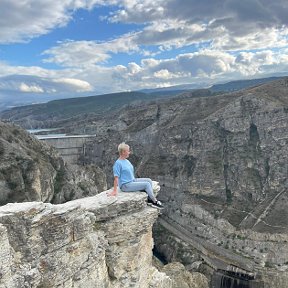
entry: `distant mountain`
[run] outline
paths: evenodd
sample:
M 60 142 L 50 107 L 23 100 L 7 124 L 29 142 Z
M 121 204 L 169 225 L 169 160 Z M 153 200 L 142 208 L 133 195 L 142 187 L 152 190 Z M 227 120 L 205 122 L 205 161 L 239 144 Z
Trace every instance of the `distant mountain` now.
M 268 77 L 270 78 L 265 78 L 246 80 L 241 80 L 233 81 L 226 83 L 222 84 L 218 84 L 214 85 L 209 88 L 212 92 L 231 92 L 236 91 L 247 88 L 255 86 L 283 78 L 284 77 Z
M 138 103 L 144 101 L 149 101 L 165 97 L 170 97 L 175 94 L 170 95 L 165 93 L 153 94 L 148 94 L 141 92 L 123 92 L 121 93 L 117 93 L 94 96 L 75 98 L 56 100 L 45 103 L 12 108 L 12 109 L 0 112 L 0 118 L 16 123 L 25 128 L 37 128 L 54 126 L 55 122 L 74 117 L 87 114 L 100 115 L 104 113 L 108 113 L 110 111 L 116 110 L 125 105 L 133 103 Z
M 176 95 L 190 90 L 201 89 L 202 89 L 205 87 L 207 87 L 207 85 L 203 83 L 200 83 L 196 84 L 188 84 L 176 85 L 167 87 L 150 89 L 143 89 L 138 91 L 140 92 L 154 94 L 156 94 L 163 93 L 163 92 Z
M 77 91 L 77 87 L 69 82 L 62 79 L 57 79 L 51 86 L 51 79 L 49 79 L 37 76 L 25 75 L 8 75 L 10 76 L 0 77 L 0 111 L 6 110 L 13 107 L 17 107 L 25 105 L 29 105 L 39 103 L 45 103 L 58 99 L 63 99 L 72 98 L 75 94 L 79 97 L 83 97 L 88 96 L 92 92 L 85 91 Z M 27 86 L 26 83 L 31 83 Z
M 145 89 L 139 90 L 140 92 L 154 94 L 159 94 L 164 92 L 166 93 L 177 95 L 181 93 L 184 93 L 188 91 L 199 89 L 208 89 L 212 91 L 210 92 L 229 92 L 236 91 L 266 83 L 271 81 L 276 80 L 283 78 L 284 77 L 267 77 L 269 78 L 252 79 L 246 80 L 242 80 L 230 81 L 226 83 L 217 84 L 213 84 L 215 85 L 209 87 L 208 85 L 204 83 L 194 84 L 188 84 L 178 85 L 160 88 L 150 89 Z
M 82 120 L 86 117 L 91 118 L 91 116 L 107 114 L 108 112 L 115 111 L 126 105 L 134 104 L 161 99 L 162 100 L 174 97 L 192 97 L 192 98 L 212 96 L 221 93 L 240 90 L 246 88 L 259 85 L 279 78 L 271 77 L 269 78 L 234 81 L 223 84 L 218 84 L 206 89 L 196 89 L 197 86 L 188 84 L 154 89 L 147 89 L 140 91 L 125 92 L 83 97 L 63 99 L 51 101 L 46 103 L 30 105 L 19 107 L 15 107 L 9 110 L 0 112 L 0 118 L 11 121 L 25 128 L 45 128 L 63 125 L 63 121 L 76 121 L 82 114 Z

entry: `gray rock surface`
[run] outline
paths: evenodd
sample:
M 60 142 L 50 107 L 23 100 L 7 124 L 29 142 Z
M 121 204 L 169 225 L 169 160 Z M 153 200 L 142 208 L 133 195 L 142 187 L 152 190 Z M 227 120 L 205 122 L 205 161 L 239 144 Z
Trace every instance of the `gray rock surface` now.
M 208 280 L 207 280 L 203 274 L 195 272 L 193 273 L 188 272 L 185 268 L 183 264 L 179 263 L 172 263 L 165 265 L 163 269 L 161 270 L 166 274 L 172 279 L 173 283 L 173 287 L 190 288 L 208 288 L 209 286 Z
M 136 168 L 136 174 L 142 177 L 150 177 L 160 182 L 162 186 L 159 197 L 165 204 L 161 226 L 163 235 L 155 234 L 157 247 L 165 247 L 164 251 L 175 251 L 170 255 L 176 261 L 180 260 L 193 267 L 200 261 L 211 269 L 237 267 L 257 275 L 262 275 L 267 288 L 277 283 L 277 287 L 286 288 L 287 279 L 288 233 L 287 195 L 288 155 L 288 78 L 257 87 L 229 94 L 210 97 L 192 97 L 189 93 L 171 100 L 140 105 L 129 105 L 120 111 L 102 118 L 90 118 L 76 125 L 72 123 L 66 127 L 67 131 L 76 133 L 84 131 L 98 136 L 86 148 L 86 164 L 93 164 L 102 169 L 107 176 L 108 186 L 112 185 L 112 177 L 111 168 L 117 156 L 117 145 L 124 140 L 131 146 L 133 152 L 130 159 Z
M 75 132 L 83 130 L 96 134 L 96 140 L 87 147 L 86 161 L 97 165 L 107 173 L 108 184 L 112 186 L 112 177 L 111 168 L 117 156 L 117 144 L 125 140 L 132 148 L 131 162 L 136 166 L 136 174 L 142 177 L 150 177 L 160 182 L 162 186 L 159 196 L 166 208 L 163 213 L 172 227 L 194 236 L 198 253 L 203 256 L 200 248 L 205 241 L 206 262 L 216 268 L 210 257 L 225 258 L 224 265 L 233 264 L 243 268 L 247 267 L 253 271 L 272 271 L 287 273 L 287 263 L 288 249 L 287 245 L 288 223 L 287 195 L 288 155 L 288 78 L 257 87 L 225 95 L 198 98 L 190 97 L 189 93 L 175 99 L 138 106 L 130 105 L 115 115 L 89 122 L 74 128 Z M 163 236 L 156 245 L 163 245 L 167 248 L 172 245 Z M 181 244 L 186 245 L 185 241 L 179 240 Z M 182 255 L 188 252 L 184 248 Z
M 0 122 L 0 206 L 10 202 L 37 201 L 61 203 L 74 199 L 97 194 L 107 188 L 106 177 L 102 170 L 93 165 L 82 167 L 65 164 L 55 149 L 48 145 L 38 140 L 20 127 L 11 124 Z
M 152 249 L 153 245 L 152 226 L 158 215 L 158 210 L 147 206 L 145 201 L 146 195 L 142 193 L 119 193 L 118 197 L 107 197 L 106 191 L 98 195 L 68 202 L 64 204 L 55 205 L 39 202 L 32 202 L 8 204 L 0 208 L 0 241 L 1 245 L 0 254 L 0 287 L 92 287 L 109 287 L 113 288 L 136 287 L 142 288 L 149 287 L 170 288 L 172 283 L 169 277 L 152 266 Z

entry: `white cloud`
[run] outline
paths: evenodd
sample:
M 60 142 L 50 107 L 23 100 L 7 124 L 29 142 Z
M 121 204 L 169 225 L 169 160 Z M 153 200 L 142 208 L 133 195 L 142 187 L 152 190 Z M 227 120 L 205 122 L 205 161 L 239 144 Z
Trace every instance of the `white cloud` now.
M 53 70 L 51 71 L 48 70 L 38 66 L 12 66 L 7 63 L 3 62 L 0 61 L 0 77 L 3 76 L 20 74 L 18 75 L 32 75 L 30 76 L 37 75 L 43 77 L 52 76 L 54 72 Z
M 122 8 L 115 12 L 113 16 L 109 18 L 111 21 L 116 22 L 121 21 L 119 22 L 124 22 L 145 23 L 157 19 L 164 16 L 164 9 L 162 5 L 163 0 L 155 0 L 157 1 L 150 0 L 146 0 L 142 1 L 138 0 L 122 0 L 124 1 L 119 0 L 118 3 Z
M 287 37 L 288 35 L 288 28 L 281 27 L 283 28 L 268 28 L 247 34 L 243 36 L 239 36 L 233 37 L 227 33 L 222 35 L 222 37 L 215 37 L 213 40 L 212 47 L 216 49 L 230 50 L 235 51 L 239 50 L 262 49 L 284 47 L 288 45 Z
M 195 82 L 204 82 L 219 81 L 247 77 L 258 77 L 288 71 L 288 41 L 288 4 L 287 0 L 270 1 L 266 0 L 227 0 L 223 1 L 207 0 L 97 0 L 77 0 L 47 1 L 28 0 L 24 1 L 2 0 L 0 4 L 0 43 L 21 42 L 49 32 L 56 27 L 65 26 L 72 18 L 76 9 L 91 9 L 99 5 L 115 5 L 113 14 L 106 15 L 106 20 L 117 22 L 141 24 L 139 30 L 130 32 L 105 41 L 85 41 L 65 40 L 43 52 L 44 62 L 59 65 L 62 69 L 46 69 L 35 66 L 13 66 L 0 61 L 0 91 L 23 91 L 35 93 L 79 93 L 93 91 L 100 93 L 140 89 L 146 87 L 158 87 Z M 127 60 L 127 64 L 119 65 L 112 64 L 118 53 L 133 54 L 138 57 Z M 175 53 L 174 48 L 179 48 Z
M 93 0 L 64 0 L 60 1 L 48 0 L 45 1 L 33 0 L 20 1 L 16 0 L 0 0 L 0 43 L 13 43 L 26 41 L 34 37 L 45 34 L 52 30 L 53 28 L 58 27 L 65 26 L 71 18 L 74 11 L 81 8 L 86 9 L 92 9 L 97 4 L 101 4 L 101 1 Z
M 264 49 L 276 46 L 283 47 L 288 45 L 287 39 L 288 35 L 287 27 L 288 23 L 288 18 L 284 15 L 288 15 L 288 2 L 285 0 L 270 1 L 264 0 L 244 0 L 240 1 L 228 0 L 224 1 L 206 0 L 201 1 L 195 0 L 185 0 L 181 1 L 173 0 L 147 0 L 121 1 L 119 0 L 117 4 L 121 6 L 110 18 L 111 21 L 147 24 L 142 32 L 137 35 L 136 43 L 139 45 L 158 45 L 165 49 L 171 49 L 171 47 L 181 47 L 199 43 L 212 41 L 214 49 L 232 50 L 255 49 Z
M 118 80 L 112 84 L 119 83 L 123 83 L 132 90 L 147 87 L 159 87 L 163 84 L 165 87 L 168 83 L 174 85 L 190 83 L 203 83 L 212 84 L 221 81 L 247 78 L 248 77 L 262 77 L 271 76 L 272 73 L 280 74 L 284 71 L 288 71 L 288 58 L 287 49 L 277 51 L 269 50 L 254 52 L 243 52 L 238 55 L 232 55 L 227 52 L 211 50 L 205 50 L 198 52 L 182 54 L 174 58 L 158 60 L 152 58 L 142 60 L 141 65 L 137 65 L 137 69 L 132 74 L 130 66 L 126 67 L 122 66 L 120 71 L 114 71 L 114 78 Z
M 125 53 L 130 53 L 134 52 L 139 51 L 139 47 L 134 42 L 134 35 L 127 34 L 120 38 L 103 43 L 98 43 L 95 41 L 66 41 L 62 43 L 43 52 L 43 55 L 51 55 L 43 62 L 50 63 L 55 63 L 62 66 L 71 67 L 80 67 L 89 65 L 93 65 L 97 63 L 102 63 L 106 62 L 110 57 L 111 59 L 111 54 L 115 54 L 120 52 Z
M 74 78 L 63 78 L 59 77 L 55 78 L 48 78 L 38 77 L 30 75 L 9 75 L 11 76 L 1 77 L 0 80 L 0 91 L 4 91 L 32 93 L 69 93 L 74 92 L 76 93 L 92 91 L 93 89 L 92 85 L 86 81 Z
M 53 95 L 66 93 L 66 95 L 76 96 L 80 93 L 84 92 L 89 95 L 121 91 L 136 90 L 153 87 L 165 87 L 171 85 L 175 85 L 191 83 L 206 83 L 207 86 L 216 82 L 255 77 L 263 77 L 288 71 L 288 49 L 258 51 L 254 52 L 243 52 L 234 55 L 228 52 L 207 49 L 198 52 L 181 54 L 173 58 L 165 59 L 153 59 L 155 58 L 143 59 L 139 64 L 132 62 L 126 65 L 120 65 L 109 67 L 103 67 L 96 65 L 91 65 L 80 69 L 50 70 L 45 71 L 45 69 L 40 70 L 42 74 L 47 76 L 36 77 L 31 75 L 35 72 L 35 67 L 31 67 L 30 75 L 12 75 L 0 78 L 0 93 L 15 92 L 22 90 L 37 93 Z M 13 67 L 5 66 L 7 71 L 12 71 L 16 74 L 18 67 Z M 23 71 L 23 67 L 19 67 L 19 71 Z M 29 72 L 28 66 L 25 72 Z
M 52 82 L 57 83 L 58 83 L 72 87 L 69 89 L 73 90 L 77 92 L 92 91 L 93 89 L 93 87 L 87 81 L 79 80 L 81 79 L 63 78 L 60 78 L 56 79 L 52 79 Z
M 199 72 L 203 75 L 203 73 L 208 77 L 218 73 L 222 73 L 231 70 L 234 63 L 235 57 L 234 57 L 227 53 L 219 51 L 208 50 L 204 50 L 200 52 L 181 54 L 175 58 L 162 60 L 148 59 L 142 61 L 144 67 L 146 66 L 152 74 L 157 73 L 160 71 L 165 71 L 166 75 L 168 70 L 171 73 L 186 73 L 187 76 L 197 76 Z
M 139 73 L 141 71 L 141 67 L 137 64 L 133 62 L 129 63 L 128 64 L 128 70 L 130 74 L 131 75 Z
M 153 73 L 154 77 L 162 79 L 168 79 L 173 77 L 170 72 L 166 69 L 162 69 Z
M 188 73 L 183 71 L 175 73 L 173 73 L 169 71 L 166 69 L 162 69 L 153 73 L 153 76 L 159 79 L 166 80 L 171 79 L 171 81 L 175 81 L 178 78 L 183 79 L 181 78 L 187 77 L 191 75 L 188 71 Z M 165 87 L 167 87 L 166 84 L 165 82 Z
M 213 20 L 215 26 L 223 25 L 229 30 L 234 32 L 243 33 L 244 28 L 250 28 L 248 34 L 257 27 L 262 29 L 266 27 L 277 27 L 288 24 L 287 14 L 288 8 L 288 4 L 286 0 L 269 1 L 267 0 L 244 0 L 240 1 L 230 0 L 223 1 L 207 0 L 198 1 L 198 0 L 145 0 L 119 0 L 118 5 L 122 6 L 111 17 L 111 21 L 141 23 L 153 22 L 159 19 L 166 19 L 183 20 L 190 23 L 207 23 Z M 109 5 L 109 0 L 106 4 Z M 242 25 L 238 26 L 240 22 Z
M 44 92 L 43 88 L 37 85 L 27 85 L 27 84 L 22 82 L 19 87 L 19 91 L 22 92 L 27 92 L 38 93 L 42 93 Z

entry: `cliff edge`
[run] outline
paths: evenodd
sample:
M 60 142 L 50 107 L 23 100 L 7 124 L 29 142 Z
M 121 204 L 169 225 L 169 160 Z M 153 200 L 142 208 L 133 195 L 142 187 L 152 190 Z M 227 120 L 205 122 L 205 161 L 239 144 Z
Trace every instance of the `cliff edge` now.
M 152 266 L 152 251 L 153 245 L 152 226 L 158 215 L 158 211 L 146 205 L 146 195 L 142 193 L 120 193 L 118 197 L 107 197 L 105 191 L 95 196 L 72 201 L 63 204 L 55 205 L 49 203 L 35 202 L 18 203 L 8 204 L 0 208 L 0 241 L 1 245 L 0 254 L 0 287 L 116 287 L 142 287 L 172 287 L 170 278 Z

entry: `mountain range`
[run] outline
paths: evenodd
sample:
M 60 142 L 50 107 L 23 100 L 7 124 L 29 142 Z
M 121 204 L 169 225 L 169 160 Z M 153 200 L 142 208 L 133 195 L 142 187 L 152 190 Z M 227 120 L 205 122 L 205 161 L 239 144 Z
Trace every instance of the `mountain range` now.
M 214 85 L 209 88 L 200 89 L 201 85 L 199 84 L 197 90 L 195 85 L 183 85 L 154 89 L 147 89 L 139 91 L 125 92 L 83 97 L 63 99 L 50 101 L 45 103 L 41 103 L 16 107 L 6 110 L 7 106 L 5 100 L 1 102 L 0 111 L 0 117 L 20 125 L 28 129 L 35 128 L 40 128 L 59 127 L 63 125 L 62 122 L 66 120 L 71 121 L 72 119 L 76 120 L 79 115 L 90 118 L 90 116 L 101 115 L 114 111 L 126 105 L 134 104 L 136 105 L 142 102 L 153 101 L 162 101 L 169 98 L 187 95 L 190 97 L 212 96 L 221 93 L 225 93 L 235 91 L 269 82 L 280 78 L 272 77 L 259 79 L 234 81 L 223 84 Z M 33 101 L 35 101 L 39 95 L 34 96 Z M 27 105 L 31 99 L 27 97 Z M 13 101 L 10 97 L 8 101 Z

